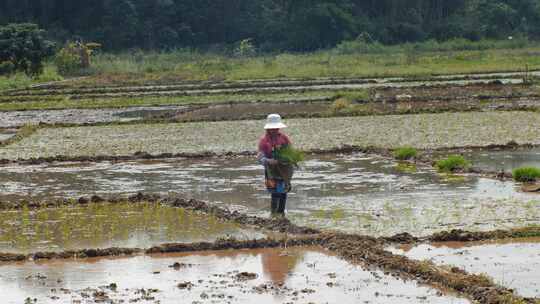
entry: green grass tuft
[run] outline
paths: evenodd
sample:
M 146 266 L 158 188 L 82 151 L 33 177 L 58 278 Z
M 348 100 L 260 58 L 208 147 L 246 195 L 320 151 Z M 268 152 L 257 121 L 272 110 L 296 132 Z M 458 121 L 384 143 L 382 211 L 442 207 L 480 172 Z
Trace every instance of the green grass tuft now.
M 539 168 L 531 167 L 525 167 L 521 168 L 518 168 L 514 170 L 513 171 L 513 179 L 519 182 L 534 182 L 539 179 L 540 179 L 540 170 Z
M 402 147 L 395 150 L 394 150 L 393 154 L 395 159 L 396 158 L 398 160 L 407 160 L 411 159 L 416 158 L 417 154 L 418 154 L 416 149 L 412 147 L 407 147 Z
M 464 159 L 464 157 L 460 155 L 451 155 L 444 159 L 440 160 L 436 162 L 436 166 L 439 172 L 452 172 L 461 171 L 466 169 L 470 166 L 470 162 Z

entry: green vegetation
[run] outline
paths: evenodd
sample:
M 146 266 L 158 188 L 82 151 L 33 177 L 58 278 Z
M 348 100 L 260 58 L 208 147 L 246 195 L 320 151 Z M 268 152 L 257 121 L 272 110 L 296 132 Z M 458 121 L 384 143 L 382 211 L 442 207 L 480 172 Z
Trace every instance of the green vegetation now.
M 513 179 L 519 182 L 533 182 L 539 179 L 540 179 L 540 169 L 535 167 L 524 167 L 522 168 L 518 168 L 514 170 L 513 171 Z
M 62 49 L 58 51 L 55 57 L 54 62 L 60 74 L 64 76 L 72 76 L 82 74 L 90 68 L 90 58 L 95 49 L 99 48 L 101 45 L 94 43 L 89 43 L 71 42 L 66 44 Z
M 195 50 L 178 50 L 161 52 L 153 51 L 146 52 L 138 51 L 115 54 L 97 53 L 92 58 L 92 65 L 90 69 L 74 70 L 70 74 L 83 74 L 91 76 L 68 83 L 70 87 L 87 86 L 166 84 L 188 80 L 232 80 L 288 78 L 339 77 L 375 77 L 398 76 L 424 78 L 431 75 L 473 73 L 505 71 L 522 71 L 526 65 L 532 70 L 540 69 L 540 56 L 530 56 L 540 52 L 540 47 L 533 45 L 518 49 L 501 49 L 429 52 L 419 51 L 414 53 L 414 64 L 410 64 L 411 56 L 404 45 L 388 47 L 387 53 L 370 53 L 340 54 L 334 50 L 320 51 L 301 54 L 284 53 L 277 55 L 266 54 L 250 57 L 232 57 L 215 53 L 207 53 Z M 23 87 L 33 83 L 32 79 L 21 77 L 12 79 L 0 77 L 0 89 Z M 343 97 L 351 101 L 369 100 L 369 90 L 360 90 L 351 95 L 346 90 L 337 94 L 337 98 Z M 56 72 L 56 68 L 51 62 L 45 69 L 47 77 L 53 80 L 61 78 Z
M 411 147 L 402 147 L 393 151 L 394 158 L 395 158 L 398 160 L 407 160 L 411 159 L 416 158 L 417 154 L 417 150 L 415 148 Z
M 527 64 L 531 70 L 540 69 L 540 57 L 530 55 L 540 52 L 540 47 L 532 45 L 521 49 L 503 49 L 437 52 L 418 51 L 415 55 L 415 64 L 410 64 L 410 55 L 405 47 L 389 47 L 388 52 L 368 54 L 363 53 L 349 54 L 339 54 L 332 50 L 300 54 L 283 53 L 278 55 L 263 55 L 246 58 L 239 58 L 213 53 L 204 53 L 194 50 L 180 50 L 168 52 L 144 52 L 96 55 L 92 64 L 93 77 L 80 81 L 80 85 L 97 85 L 118 84 L 135 85 L 145 83 L 167 83 L 183 80 L 234 80 L 253 79 L 335 77 L 363 77 L 410 76 L 419 77 L 437 74 L 452 74 L 506 71 L 522 71 Z M 368 96 L 367 92 L 357 96 L 341 96 L 355 100 L 363 100 Z
M 276 154 L 276 159 L 281 163 L 293 165 L 297 165 L 301 162 L 304 161 L 305 157 L 304 153 L 301 151 L 296 149 L 290 145 L 277 149 Z
M 43 61 L 53 54 L 53 48 L 54 44 L 44 38 L 45 32 L 39 28 L 34 24 L 22 23 L 24 24 L 9 24 L 4 26 L 0 26 L 0 75 L 8 75 L 17 72 L 23 72 L 27 75 L 34 76 L 41 74 L 43 70 Z
M 463 156 L 459 155 L 451 155 L 444 159 L 440 160 L 436 162 L 436 166 L 439 171 L 442 172 L 454 172 L 464 170 L 470 167 L 470 162 L 467 161 Z
M 43 73 L 35 77 L 31 77 L 23 73 L 17 73 L 7 76 L 0 76 L 0 90 L 18 89 L 22 88 L 27 87 L 33 84 L 49 82 L 54 81 L 58 81 L 64 79 L 59 75 L 57 74 L 56 69 L 50 65 L 46 65 L 44 69 Z
M 396 169 L 398 172 L 405 173 L 416 173 L 417 171 L 417 167 L 415 164 L 406 162 L 398 162 Z
M 345 41 L 368 43 L 378 42 L 386 45 L 408 42 L 432 41 L 434 50 L 460 46 L 459 39 L 481 40 L 485 38 L 494 39 L 506 39 L 511 35 L 514 41 L 524 37 L 531 39 L 539 39 L 540 17 L 540 3 L 536 0 L 476 0 L 442 1 L 425 0 L 405 1 L 386 0 L 374 1 L 348 0 L 290 1 L 274 0 L 221 0 L 207 1 L 185 0 L 152 1 L 144 0 L 97 0 L 80 3 L 69 3 L 64 0 L 32 1 L 5 0 L 0 2 L 0 24 L 24 21 L 38 23 L 50 32 L 50 36 L 62 44 L 73 37 L 80 37 L 86 41 L 96 41 L 103 44 L 107 50 L 200 48 L 215 49 L 233 55 L 240 49 L 248 50 L 245 54 L 251 53 L 250 43 L 260 51 L 308 51 L 331 48 Z M 433 42 L 452 40 L 458 41 L 446 44 Z

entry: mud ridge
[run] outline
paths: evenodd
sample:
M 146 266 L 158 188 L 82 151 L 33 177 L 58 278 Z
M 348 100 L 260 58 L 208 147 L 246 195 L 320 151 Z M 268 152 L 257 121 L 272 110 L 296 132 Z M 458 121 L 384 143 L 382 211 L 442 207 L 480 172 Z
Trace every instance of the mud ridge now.
M 144 85 L 127 84 L 121 85 L 105 85 L 101 86 L 93 85 L 72 86 L 64 85 L 57 83 L 51 83 L 43 85 L 36 85 L 23 89 L 7 90 L 2 93 L 6 94 L 10 94 L 38 93 L 54 91 L 62 91 L 67 93 L 86 92 L 100 92 L 130 90 L 134 91 L 139 90 L 147 91 L 150 89 L 182 88 L 189 89 L 204 89 L 260 87 L 275 86 L 273 87 L 301 85 L 348 84 L 377 83 L 380 82 L 416 82 L 423 81 L 425 82 L 447 80 L 445 81 L 474 80 L 495 80 L 501 78 L 521 78 L 523 73 L 514 71 L 509 73 L 476 73 L 473 75 L 462 74 L 452 75 L 440 75 L 409 77 L 332 77 L 310 78 L 290 78 L 258 79 L 231 81 L 198 81 L 160 82 Z M 534 74 L 538 71 L 530 71 Z
M 144 251 L 146 254 L 167 253 L 193 252 L 196 251 L 208 251 L 227 250 L 254 249 L 288 247 L 309 246 L 319 245 L 323 239 L 321 235 L 313 235 L 315 236 L 292 238 L 274 239 L 270 238 L 255 240 L 240 241 L 233 239 L 222 239 L 211 243 L 209 242 L 192 243 L 188 244 L 184 243 L 169 243 L 156 246 L 150 248 Z
M 508 230 L 498 230 L 483 232 L 474 232 L 457 229 L 437 233 L 422 239 L 423 241 L 436 242 L 467 242 L 502 239 L 517 238 L 540 237 L 540 226 L 533 226 L 531 227 L 520 228 Z
M 332 235 L 325 239 L 321 245 L 326 248 L 335 252 L 342 257 L 352 263 L 360 263 L 371 266 L 375 266 L 404 278 L 412 279 L 429 284 L 444 288 L 449 288 L 466 295 L 472 299 L 481 303 L 497 304 L 518 303 L 535 303 L 533 299 L 525 299 L 514 294 L 512 290 L 496 285 L 488 278 L 482 275 L 478 275 L 470 274 L 463 270 L 456 267 L 448 268 L 437 266 L 430 262 L 412 260 L 403 256 L 395 255 L 381 248 L 369 240 L 358 236 L 354 236 L 337 234 Z

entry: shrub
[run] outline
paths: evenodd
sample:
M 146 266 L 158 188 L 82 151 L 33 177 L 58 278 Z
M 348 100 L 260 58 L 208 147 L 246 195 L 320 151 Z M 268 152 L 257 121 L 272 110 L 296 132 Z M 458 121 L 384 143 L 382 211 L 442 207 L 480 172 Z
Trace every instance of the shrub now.
M 36 24 L 26 23 L 20 24 L 9 24 L 5 26 L 0 26 L 0 58 L 1 68 L 7 72 L 12 73 L 15 71 L 20 71 L 25 73 L 29 76 L 36 76 L 42 73 L 44 68 L 43 61 L 53 54 L 53 50 L 54 44 L 44 38 L 45 31 L 40 29 Z
M 239 41 L 237 46 L 235 47 L 234 51 L 234 55 L 237 57 L 251 57 L 255 55 L 256 55 L 256 49 L 252 41 L 252 39 L 245 39 L 240 41 Z
M 513 179 L 519 182 L 533 182 L 539 179 L 540 179 L 540 170 L 539 168 L 531 167 L 525 167 L 521 168 L 518 168 L 514 170 L 513 171 Z
M 57 67 L 59 73 L 64 76 L 76 75 L 81 74 L 82 71 L 90 67 L 90 58 L 95 49 L 97 49 L 102 46 L 96 43 L 92 43 L 70 42 L 57 53 L 55 57 L 55 64 Z
M 459 155 L 451 155 L 444 159 L 440 160 L 436 162 L 436 166 L 439 171 L 442 172 L 453 172 L 461 170 L 464 170 L 470 166 L 470 163 L 466 160 L 465 160 L 463 156 Z
M 0 75 L 9 75 L 15 72 L 15 65 L 10 61 L 3 61 L 5 62 L 0 62 Z
M 399 160 L 407 160 L 415 158 L 417 155 L 417 151 L 415 148 L 411 147 L 403 147 L 396 149 L 393 153 L 394 157 Z

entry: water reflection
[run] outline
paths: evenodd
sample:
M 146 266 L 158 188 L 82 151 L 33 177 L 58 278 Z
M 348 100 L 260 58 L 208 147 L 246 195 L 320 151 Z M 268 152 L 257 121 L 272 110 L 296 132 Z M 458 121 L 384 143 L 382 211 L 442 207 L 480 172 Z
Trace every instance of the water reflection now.
M 141 302 L 141 290 L 159 289 L 151 294 L 155 301 L 166 303 L 176 303 L 180 297 L 186 303 L 200 302 L 267 303 L 301 302 L 344 303 L 367 301 L 381 303 L 469 303 L 469 301 L 450 295 L 439 295 L 437 291 L 410 281 L 405 282 L 387 275 L 380 271 L 368 271 L 344 261 L 316 248 L 291 248 L 285 249 L 273 249 L 211 252 L 201 253 L 157 255 L 125 258 L 55 261 L 35 263 L 0 264 L 0 288 L 3 292 L 3 303 L 21 303 L 26 297 L 37 298 L 39 303 L 49 303 L 52 296 L 59 297 L 58 302 L 84 301 L 94 301 L 94 291 L 104 291 L 112 301 Z M 246 281 L 238 279 L 243 271 L 255 275 Z M 176 269 L 168 267 L 176 262 L 181 263 L 183 267 Z M 178 288 L 178 283 L 190 283 L 189 288 Z M 114 291 L 108 288 L 112 282 L 118 287 Z
M 121 203 L 117 204 L 92 204 L 85 206 L 71 206 L 59 208 L 32 210 L 26 209 L 15 211 L 0 211 L 0 252 L 9 252 L 60 251 L 64 250 L 90 248 L 127 247 L 147 248 L 159 244 L 169 242 L 183 242 L 212 241 L 218 238 L 231 236 L 241 239 L 263 237 L 264 235 L 249 229 L 241 228 L 234 224 L 220 221 L 214 217 L 186 211 L 180 208 L 174 208 L 145 203 L 137 204 Z

